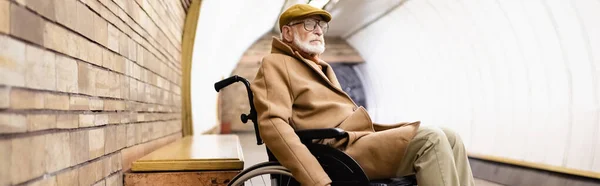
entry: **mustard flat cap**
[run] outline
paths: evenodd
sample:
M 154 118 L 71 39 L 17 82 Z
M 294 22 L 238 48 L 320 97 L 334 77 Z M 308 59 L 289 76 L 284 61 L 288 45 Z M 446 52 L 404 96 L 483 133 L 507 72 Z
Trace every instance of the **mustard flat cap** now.
M 280 29 L 285 25 L 290 23 L 291 21 L 304 18 L 315 15 L 320 15 L 323 19 L 324 21 L 328 22 L 332 19 L 331 14 L 326 11 L 312 6 L 307 4 L 297 4 L 290 7 L 281 14 L 279 18 L 279 27 Z

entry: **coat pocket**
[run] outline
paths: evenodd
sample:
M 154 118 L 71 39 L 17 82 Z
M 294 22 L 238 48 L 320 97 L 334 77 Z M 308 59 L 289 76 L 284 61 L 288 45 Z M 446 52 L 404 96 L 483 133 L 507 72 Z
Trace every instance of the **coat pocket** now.
M 365 109 L 362 106 L 357 109 L 349 116 L 345 119 L 337 126 L 335 127 L 343 129 L 350 132 L 351 131 L 367 131 L 374 132 L 373 125 L 369 115 L 368 114 Z

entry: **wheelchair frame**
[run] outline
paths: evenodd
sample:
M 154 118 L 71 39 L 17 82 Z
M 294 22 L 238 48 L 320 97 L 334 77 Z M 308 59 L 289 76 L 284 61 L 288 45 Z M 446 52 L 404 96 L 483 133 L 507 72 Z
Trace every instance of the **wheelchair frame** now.
M 333 138 L 339 139 L 348 137 L 348 133 L 342 129 L 336 128 L 326 128 L 324 129 L 315 129 L 299 130 L 295 131 L 302 142 L 319 162 L 332 181 L 332 185 L 357 186 L 371 185 L 386 186 L 391 180 L 380 180 L 370 182 L 360 165 L 353 159 L 342 151 L 326 145 L 318 144 L 311 142 L 315 140 Z M 301 185 L 291 177 L 291 173 L 284 167 L 280 165 L 276 158 L 266 146 L 269 161 L 257 164 L 244 170 L 230 181 L 228 186 L 230 186 L 241 178 L 245 178 L 245 175 L 261 175 L 256 172 L 261 170 L 266 174 L 271 174 L 271 181 L 275 181 L 279 185 Z M 256 135 L 257 145 L 261 145 L 265 143 L 260 136 L 257 118 L 257 113 L 254 105 L 253 94 L 250 88 L 250 83 L 246 78 L 235 75 L 214 84 L 214 88 L 218 92 L 223 88 L 237 82 L 242 82 L 245 86 L 247 91 L 250 107 L 250 114 L 241 114 L 240 118 L 244 124 L 250 119 L 254 124 L 255 134 Z M 410 185 L 416 185 L 414 180 L 409 177 L 407 181 L 399 181 Z M 393 184 L 399 186 L 405 184 Z M 276 177 L 274 174 L 280 174 Z

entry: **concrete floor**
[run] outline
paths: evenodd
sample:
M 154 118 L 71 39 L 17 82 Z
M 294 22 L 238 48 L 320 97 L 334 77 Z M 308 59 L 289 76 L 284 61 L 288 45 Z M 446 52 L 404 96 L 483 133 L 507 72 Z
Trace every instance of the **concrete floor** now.
M 267 161 L 268 159 L 266 153 L 266 147 L 263 145 L 258 146 L 256 143 L 256 138 L 254 132 L 245 132 L 243 133 L 236 133 L 239 137 L 242 147 L 244 155 L 244 163 L 245 161 L 244 167 L 247 168 L 258 163 Z M 475 185 L 480 186 L 504 186 L 499 184 L 479 179 L 475 179 Z M 260 179 L 258 179 L 251 181 L 253 182 L 246 185 L 271 185 L 269 184 L 264 184 L 264 181 Z M 263 180 L 268 180 L 268 177 L 264 177 Z

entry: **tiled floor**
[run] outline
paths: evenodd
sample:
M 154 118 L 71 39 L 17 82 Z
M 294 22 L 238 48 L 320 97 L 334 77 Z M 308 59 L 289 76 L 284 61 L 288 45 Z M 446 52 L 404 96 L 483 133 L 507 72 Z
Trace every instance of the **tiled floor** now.
M 266 154 L 266 150 L 264 145 L 257 146 L 256 142 L 256 138 L 254 132 L 249 132 L 245 133 L 237 133 L 240 139 L 244 155 L 244 159 L 245 163 L 244 167 L 247 168 L 258 163 L 267 161 L 268 159 Z M 475 181 L 475 185 L 480 186 L 504 186 L 490 182 L 484 180 L 476 179 Z M 255 180 L 252 184 L 247 185 L 265 185 L 262 180 Z M 268 180 L 268 177 L 264 177 L 265 180 Z M 265 184 L 268 185 L 270 184 Z

